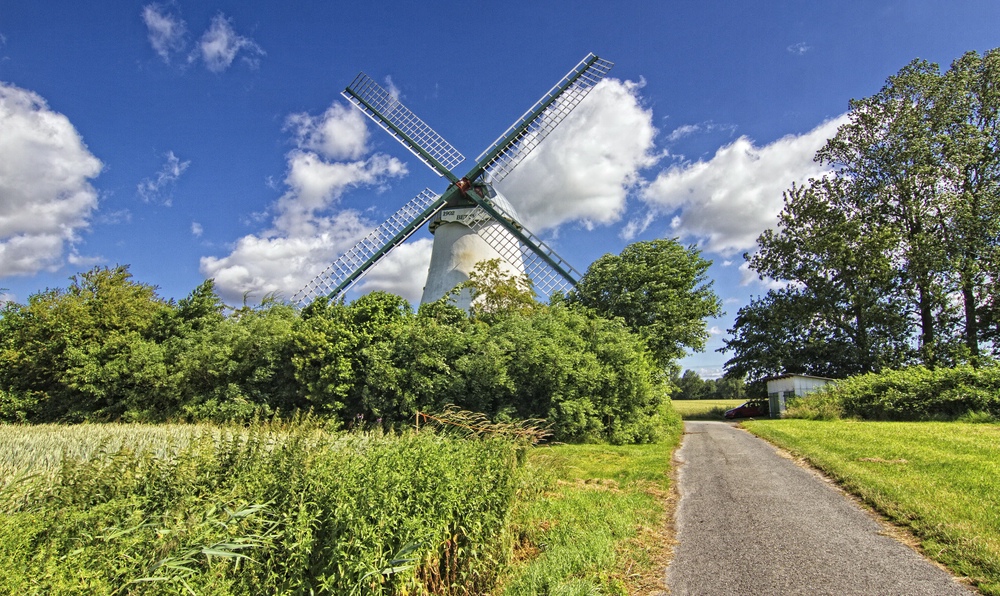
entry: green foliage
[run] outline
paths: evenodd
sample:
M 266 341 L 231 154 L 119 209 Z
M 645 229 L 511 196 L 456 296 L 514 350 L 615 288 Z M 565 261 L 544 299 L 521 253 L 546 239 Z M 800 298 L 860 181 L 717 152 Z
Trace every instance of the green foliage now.
M 997 275 L 1000 271 L 1000 75 L 1000 47 L 981 55 L 971 51 L 954 62 L 947 71 L 923 60 L 915 60 L 887 79 L 883 88 L 873 96 L 851 101 L 848 120 L 816 155 L 816 159 L 832 168 L 831 174 L 788 190 L 776 230 L 768 230 L 757 240 L 761 250 L 748 258 L 750 268 L 762 277 L 789 283 L 789 289 L 771 293 L 742 309 L 725 350 L 735 353 L 726 368 L 734 376 L 748 375 L 751 381 L 782 372 L 800 372 L 837 377 L 895 368 L 917 362 L 930 366 L 949 366 L 997 353 Z
M 548 418 L 558 441 L 656 442 L 666 425 L 668 391 L 662 367 L 655 365 L 645 342 L 620 320 L 608 320 L 574 303 L 538 304 L 525 280 L 505 274 L 495 262 L 486 262 L 474 271 L 468 287 L 476 298 L 471 316 L 445 301 L 424 305 L 416 314 L 400 296 L 375 291 L 347 304 L 319 300 L 299 312 L 288 305 L 267 299 L 257 307 L 226 308 L 209 280 L 176 304 L 158 299 L 153 288 L 133 281 L 126 268 L 98 269 L 74 278 L 69 290 L 52 290 L 30 297 L 27 305 L 7 304 L 0 316 L 0 414 L 5 421 L 249 421 L 308 410 L 349 427 L 366 424 L 398 429 L 412 424 L 418 412 L 441 411 L 451 404 L 501 420 Z
M 990 416 L 1000 419 L 1000 367 L 988 366 L 979 368 L 964 365 L 953 368 L 930 369 L 922 366 L 857 376 L 842 380 L 823 390 L 800 399 L 789 408 L 788 415 L 792 417 L 828 419 L 844 416 L 873 420 L 912 420 L 953 419 L 965 416 Z
M 643 337 L 660 366 L 665 368 L 684 355 L 686 348 L 701 351 L 708 336 L 705 318 L 721 315 L 721 302 L 712 289 L 706 273 L 712 262 L 702 258 L 695 246 L 684 248 L 675 240 L 662 239 L 631 244 L 618 255 L 606 255 L 592 263 L 583 277 L 566 299 L 570 304 L 581 304 L 608 318 L 621 317 L 629 328 Z
M 67 290 L 48 290 L 30 297 L 28 304 L 6 303 L 0 316 L 0 386 L 16 397 L 34 396 L 38 399 L 25 417 L 32 420 L 117 419 L 133 408 L 157 408 L 164 395 L 166 368 L 163 346 L 155 340 L 160 322 L 169 316 L 169 305 L 156 298 L 154 287 L 132 281 L 126 266 L 112 269 L 98 268 L 73 277 Z
M 530 314 L 538 304 L 530 279 L 526 276 L 511 274 L 500 268 L 500 259 L 492 259 L 478 263 L 469 275 L 469 279 L 454 289 L 453 293 L 469 290 L 472 303 L 472 315 L 483 320 L 492 321 L 512 316 Z
M 746 387 L 742 378 L 725 377 L 717 379 L 703 379 L 694 371 L 686 369 L 682 376 L 673 376 L 672 383 L 678 390 L 671 396 L 671 400 L 736 400 L 743 399 L 746 394 Z
M 394 436 L 378 433 L 335 434 L 312 419 L 287 424 L 266 424 L 192 436 L 182 445 L 161 454 L 129 446 L 85 460 L 65 459 L 55 475 L 5 484 L 0 499 L 0 592 L 28 594 L 258 594 L 265 593 L 378 594 L 486 592 L 510 554 L 504 531 L 518 483 L 518 444 L 498 436 L 467 440 L 429 431 Z

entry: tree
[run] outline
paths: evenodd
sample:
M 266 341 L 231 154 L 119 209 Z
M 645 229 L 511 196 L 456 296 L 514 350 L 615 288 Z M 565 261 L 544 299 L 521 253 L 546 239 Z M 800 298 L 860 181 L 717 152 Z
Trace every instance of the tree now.
M 701 352 L 708 337 L 705 318 L 721 315 L 721 302 L 712 289 L 712 283 L 706 276 L 711 262 L 702 258 L 695 246 L 683 247 L 675 240 L 662 239 L 631 244 L 618 255 L 605 255 L 593 263 L 567 299 L 568 303 L 583 305 L 608 318 L 621 317 L 627 326 L 644 339 L 658 364 L 665 368 L 684 355 L 686 348 Z
M 671 398 L 675 400 L 704 399 L 708 399 L 711 388 L 708 383 L 699 376 L 697 372 L 690 370 L 685 370 L 683 375 L 674 379 L 674 383 L 677 387 L 679 391 Z
M 99 267 L 73 277 L 67 290 L 50 290 L 31 296 L 25 305 L 9 303 L 4 307 L 0 332 L 0 382 L 5 390 L 35 395 L 38 408 L 33 412 L 34 420 L 64 421 L 101 420 L 167 409 L 167 373 L 164 351 L 156 337 L 172 307 L 157 296 L 153 286 L 133 281 L 126 265 L 113 268 Z
M 455 288 L 451 293 L 458 293 L 466 289 L 470 291 L 472 316 L 485 320 L 492 321 L 505 317 L 528 314 L 538 305 L 531 281 L 526 275 L 515 275 L 503 270 L 499 259 L 491 259 L 477 263 L 469 275 L 469 279 Z
M 996 338 L 994 281 L 1000 271 L 1000 144 L 1000 49 L 994 49 L 981 56 L 975 52 L 969 52 L 954 62 L 944 76 L 932 112 L 937 132 L 937 150 L 943 170 L 944 208 L 942 222 L 950 265 L 956 275 L 956 288 L 962 297 L 964 346 L 973 359 L 980 354 L 980 340 Z
M 895 234 L 862 215 L 855 187 L 849 179 L 835 176 L 811 181 L 805 186 L 794 186 L 785 193 L 785 206 L 779 215 L 777 229 L 765 231 L 758 239 L 759 250 L 748 258 L 750 267 L 762 277 L 794 282 L 796 289 L 772 296 L 775 305 L 790 309 L 788 314 L 778 315 L 802 328 L 788 333 L 805 338 L 805 344 L 837 346 L 836 361 L 800 362 L 795 366 L 826 370 L 826 375 L 836 376 L 875 371 L 901 364 L 909 355 L 909 330 L 906 300 L 892 255 L 896 245 Z M 797 354 L 832 357 L 828 347 L 820 350 L 796 348 Z M 758 339 L 773 343 L 774 334 L 765 332 Z
M 937 65 L 916 59 L 888 79 L 877 95 L 850 102 L 849 119 L 815 156 L 834 169 L 828 176 L 788 190 L 776 230 L 767 231 L 757 240 L 761 249 L 747 260 L 760 277 L 789 283 L 788 291 L 769 294 L 741 311 L 726 350 L 736 353 L 730 364 L 735 374 L 763 374 L 779 365 L 813 371 L 827 370 L 826 377 L 898 367 L 916 358 L 931 366 L 977 359 L 982 346 L 1000 335 L 996 281 L 1000 275 L 1000 49 L 982 56 L 970 51 L 942 74 Z M 810 346 L 823 341 L 828 347 L 816 353 Z

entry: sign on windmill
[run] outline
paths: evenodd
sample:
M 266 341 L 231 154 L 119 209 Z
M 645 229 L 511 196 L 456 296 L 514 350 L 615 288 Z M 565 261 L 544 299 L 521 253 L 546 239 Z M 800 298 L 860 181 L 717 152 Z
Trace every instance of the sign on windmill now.
M 510 202 L 493 185 L 503 179 L 562 121 L 605 76 L 613 64 L 590 53 L 476 159 L 476 164 L 460 179 L 452 170 L 466 158 L 391 94 L 362 72 L 341 94 L 451 184 L 439 196 L 429 189 L 424 190 L 293 296 L 293 301 L 303 305 L 317 298 L 339 299 L 382 259 L 427 222 L 434 237 L 431 260 L 421 303 L 436 301 L 466 279 L 479 261 L 499 258 L 505 272 L 528 275 L 537 294 L 542 297 L 572 288 L 580 278 L 579 272 L 521 224 Z M 469 297 L 467 292 L 458 298 L 458 307 L 469 308 Z

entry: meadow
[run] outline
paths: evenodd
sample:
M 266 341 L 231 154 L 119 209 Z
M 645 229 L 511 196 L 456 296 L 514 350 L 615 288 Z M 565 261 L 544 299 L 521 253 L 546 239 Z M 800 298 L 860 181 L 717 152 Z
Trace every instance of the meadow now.
M 495 425 L 478 434 L 425 422 L 420 432 L 386 433 L 375 427 L 343 433 L 314 418 L 243 426 L 109 424 L 0 426 L 0 593 L 43 594 L 237 594 L 276 593 L 359 594 L 629 594 L 659 584 L 669 551 L 670 457 L 680 435 L 679 420 L 673 416 L 669 441 L 643 445 L 555 445 L 536 448 L 509 426 Z
M 524 444 L 505 436 L 464 437 L 436 430 L 390 434 L 376 430 L 348 433 L 331 431 L 320 420 L 304 419 L 288 423 L 264 423 L 249 427 L 159 427 L 87 425 L 68 427 L 5 426 L 0 451 L 5 452 L 5 474 L 0 493 L 0 594 L 220 594 L 299 593 L 354 594 L 451 593 L 454 585 L 476 594 L 492 587 L 509 556 L 508 521 L 519 487 Z
M 985 594 L 1000 595 L 1000 425 L 953 422 L 862 422 L 850 420 L 822 421 L 820 420 L 750 420 L 742 424 L 748 430 L 807 460 L 894 523 L 907 529 L 916 536 L 924 553 L 948 567 L 957 575 L 966 577 Z
M 706 400 L 674 400 L 671 402 L 675 410 L 680 414 L 683 419 L 714 420 L 721 420 L 725 411 L 740 405 L 746 401 L 742 399 L 710 399 Z

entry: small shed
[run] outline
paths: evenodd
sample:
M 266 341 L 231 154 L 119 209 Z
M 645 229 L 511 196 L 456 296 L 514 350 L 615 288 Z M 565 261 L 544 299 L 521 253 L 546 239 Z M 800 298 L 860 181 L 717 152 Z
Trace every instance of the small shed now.
M 786 403 L 789 398 L 804 396 L 828 384 L 835 382 L 834 379 L 816 376 L 796 374 L 784 374 L 766 379 L 770 416 L 774 418 L 781 417 L 786 409 Z

